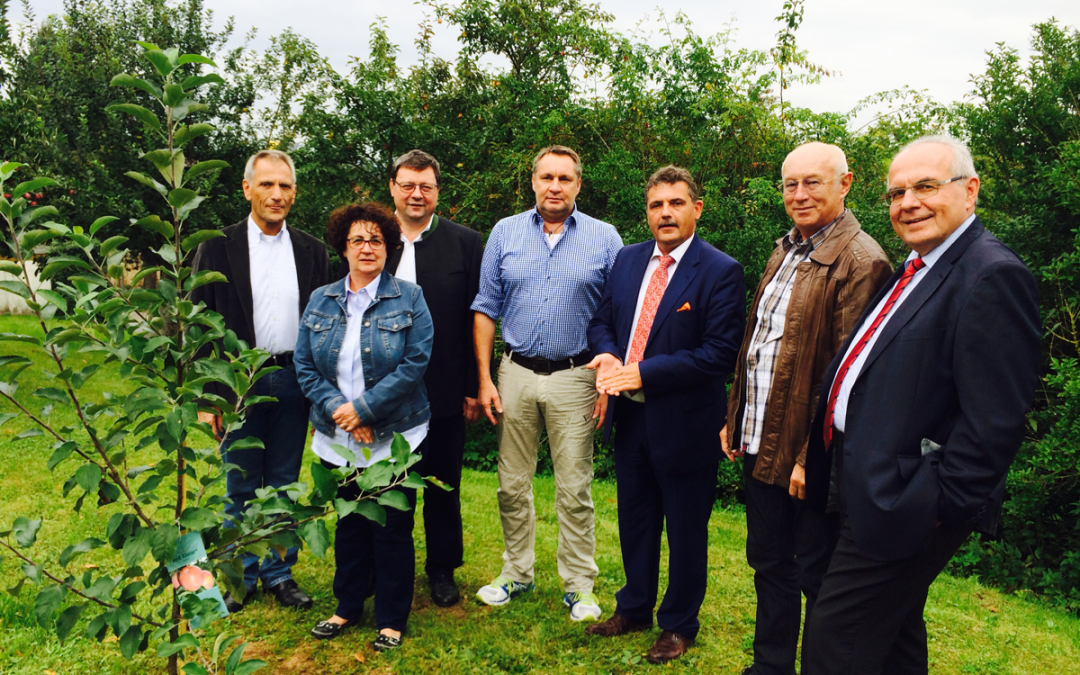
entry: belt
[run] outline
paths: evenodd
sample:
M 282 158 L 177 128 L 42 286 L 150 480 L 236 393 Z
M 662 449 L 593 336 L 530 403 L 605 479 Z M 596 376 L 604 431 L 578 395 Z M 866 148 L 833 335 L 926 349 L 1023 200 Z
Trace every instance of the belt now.
M 509 347 L 505 347 L 504 352 L 513 362 L 538 374 L 549 374 L 572 368 L 576 366 L 583 366 L 592 360 L 592 354 L 587 350 L 563 360 L 553 361 L 545 359 L 527 357 L 512 351 Z
M 268 359 L 264 365 L 276 366 L 284 368 L 291 368 L 293 365 L 293 352 L 282 353 L 273 355 Z

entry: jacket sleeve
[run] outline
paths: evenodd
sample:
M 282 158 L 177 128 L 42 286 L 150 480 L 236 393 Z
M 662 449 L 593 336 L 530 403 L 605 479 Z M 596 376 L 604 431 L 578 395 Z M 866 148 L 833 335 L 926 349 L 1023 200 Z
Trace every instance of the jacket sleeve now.
M 590 351 L 594 356 L 599 354 L 606 353 L 612 354 L 622 362 L 623 356 L 618 346 L 618 341 L 615 332 L 615 323 L 612 298 L 613 290 L 613 284 L 609 273 L 609 277 L 599 304 L 587 328 L 587 334 Z M 616 256 L 615 262 L 612 266 L 613 271 L 618 263 L 621 254 Z
M 464 348 L 466 352 L 467 369 L 465 389 L 466 396 L 473 398 L 479 395 L 479 378 L 475 353 L 471 339 L 474 321 L 474 316 L 470 308 L 479 291 L 480 279 L 480 271 L 482 263 L 483 247 L 483 241 L 479 233 L 475 233 L 471 238 L 471 254 L 467 256 L 469 267 L 467 274 L 467 302 L 462 312 L 465 325 L 464 335 L 470 337 L 465 342 Z
M 958 314 L 952 367 L 959 406 L 959 416 L 941 451 L 938 467 L 939 494 L 938 519 L 947 524 L 967 523 L 975 519 L 1007 472 L 1023 440 L 1026 415 L 1032 404 L 1039 373 L 1040 351 L 1040 325 L 1037 290 L 1031 272 L 1016 259 L 990 265 L 976 282 Z
M 394 411 L 408 400 L 417 384 L 421 383 L 430 358 L 433 339 L 433 323 L 421 289 L 417 285 L 413 292 L 413 323 L 409 329 L 402 359 L 395 369 L 352 402 L 363 424 L 377 428 L 380 421 L 390 418 Z
M 306 398 L 314 405 L 325 411 L 326 418 L 332 416 L 333 412 L 347 401 L 341 393 L 317 368 L 311 346 L 311 331 L 307 324 L 312 306 L 310 301 L 301 318 L 294 355 L 294 366 L 299 384 Z
M 697 386 L 715 378 L 726 378 L 733 370 L 738 353 L 744 328 L 746 307 L 743 269 L 737 262 L 731 261 L 704 272 L 715 274 L 709 291 L 707 312 L 704 322 L 704 331 L 700 346 L 694 349 L 652 356 L 638 363 L 646 399 L 653 394 Z

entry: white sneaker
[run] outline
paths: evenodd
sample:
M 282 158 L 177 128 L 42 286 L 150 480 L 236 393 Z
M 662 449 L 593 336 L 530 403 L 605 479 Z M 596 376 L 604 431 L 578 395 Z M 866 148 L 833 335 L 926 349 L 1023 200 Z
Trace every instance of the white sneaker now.
M 572 621 L 586 621 L 590 622 L 598 620 L 602 612 L 595 595 L 591 592 L 581 592 L 565 593 L 563 600 L 564 604 L 570 608 L 570 617 Z
M 499 576 L 489 584 L 480 588 L 475 595 L 482 602 L 491 606 L 498 606 L 506 604 L 516 596 L 534 589 L 534 582 L 526 584 L 510 580 L 504 577 Z

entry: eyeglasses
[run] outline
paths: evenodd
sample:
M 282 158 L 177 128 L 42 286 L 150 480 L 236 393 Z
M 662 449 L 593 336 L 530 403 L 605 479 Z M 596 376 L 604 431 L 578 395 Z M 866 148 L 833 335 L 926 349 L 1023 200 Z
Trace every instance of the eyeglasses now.
M 967 178 L 966 176 L 958 176 L 947 180 L 928 180 L 919 182 L 907 188 L 893 188 L 888 190 L 883 196 L 885 203 L 890 206 L 901 202 L 909 189 L 920 202 L 937 194 L 941 187 L 960 180 Z
M 356 249 L 362 249 L 365 244 L 369 245 L 372 251 L 382 250 L 384 248 L 385 244 L 384 240 L 378 238 L 366 239 L 359 237 L 347 238 L 347 242 L 350 247 Z
M 406 194 L 411 194 L 418 188 L 423 195 L 428 196 L 438 189 L 438 185 L 425 183 L 398 183 L 395 179 L 394 184 Z
M 826 184 L 830 184 L 836 180 L 836 177 L 826 180 L 815 177 L 810 177 L 799 180 L 794 179 L 781 181 L 777 186 L 784 194 L 791 194 L 797 191 L 799 185 L 801 184 L 805 192 L 810 193 L 815 193 L 822 189 Z

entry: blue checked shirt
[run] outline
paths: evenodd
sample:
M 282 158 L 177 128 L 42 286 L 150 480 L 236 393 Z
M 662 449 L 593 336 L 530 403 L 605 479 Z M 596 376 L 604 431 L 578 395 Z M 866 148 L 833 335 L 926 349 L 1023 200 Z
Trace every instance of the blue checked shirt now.
M 495 320 L 502 318 L 502 340 L 515 352 L 527 357 L 562 360 L 588 350 L 587 327 L 600 301 L 616 255 L 622 246 L 622 241 L 614 226 L 584 214 L 577 209 L 566 219 L 562 235 L 552 249 L 544 234 L 542 216 L 534 209 L 498 221 L 490 235 L 483 256 L 479 292 L 470 308 Z

